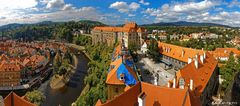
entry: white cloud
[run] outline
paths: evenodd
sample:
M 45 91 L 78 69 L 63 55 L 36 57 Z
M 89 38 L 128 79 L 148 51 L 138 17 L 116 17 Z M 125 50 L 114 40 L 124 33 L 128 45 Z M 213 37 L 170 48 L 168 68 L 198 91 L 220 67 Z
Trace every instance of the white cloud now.
M 209 14 L 209 12 L 205 12 L 205 13 L 200 14 L 203 16 L 208 16 Z
M 109 8 L 117 9 L 119 12 L 124 13 L 129 11 L 128 7 L 129 7 L 127 3 L 125 2 L 116 2 L 112 4 L 111 4 Z
M 145 0 L 141 0 L 138 2 L 144 5 L 150 5 L 150 3 L 148 2 L 143 1 Z
M 233 1 L 229 3 L 228 6 L 229 7 L 240 7 L 240 2 L 237 0 L 231 0 Z
M 219 13 L 219 14 L 224 17 L 229 16 L 229 13 L 224 11 L 222 12 Z
M 138 3 L 134 2 L 132 2 L 129 6 L 130 9 L 134 11 L 136 11 L 139 7 L 140 9 L 140 5 Z
M 63 10 L 67 10 L 74 9 L 74 7 L 72 7 L 72 4 L 68 4 L 64 5 L 65 6 L 61 9 Z
M 133 17 L 137 15 L 134 14 L 128 14 L 129 17 Z
M 216 5 L 217 5 L 216 3 L 208 0 L 205 0 L 203 1 L 195 3 L 197 2 L 190 2 L 182 4 L 178 4 L 174 6 L 173 7 L 173 11 L 179 12 L 183 12 L 196 11 L 200 11 L 205 10 L 211 8 Z
M 0 7 L 1 11 L 3 9 L 9 10 L 24 9 L 35 7 L 38 3 L 36 0 L 1 0 L 0 3 Z
M 163 11 L 168 11 L 169 9 L 169 4 L 163 4 L 165 5 L 161 5 L 163 6 L 161 7 Z
M 61 21 L 81 19 L 87 19 L 98 20 L 94 17 L 101 17 L 100 14 L 97 13 L 95 8 L 91 7 L 82 7 L 82 8 L 70 10 L 63 11 L 59 11 L 48 13 L 30 14 L 26 14 L 18 17 L 5 19 L 0 21 L 1 25 L 3 23 L 9 23 L 13 22 L 22 23 L 34 23 L 42 21 Z M 63 16 L 64 13 L 64 18 Z
M 113 3 L 108 7 L 111 8 L 116 9 L 121 13 L 129 13 L 131 11 L 136 11 L 139 7 L 140 9 L 140 5 L 138 3 L 134 2 L 132 2 L 132 3 L 128 5 L 126 2 L 122 2 L 121 0 L 121 2 L 117 1 L 118 2 Z
M 110 24 L 119 24 L 123 22 L 125 22 L 119 18 L 121 17 L 114 14 L 108 14 L 100 13 L 97 8 L 91 7 L 80 7 L 82 8 L 78 8 L 61 11 L 62 10 L 52 12 L 40 13 L 33 13 L 25 14 L 20 12 L 21 15 L 13 17 L 8 17 L 8 18 L 0 16 L 0 25 L 2 25 L 12 23 L 35 23 L 43 21 L 64 21 L 75 20 L 77 21 L 82 19 L 93 20 L 102 22 Z M 116 21 L 117 20 L 119 21 Z
M 12 19 L 13 19 L 20 16 L 24 15 L 24 14 L 29 12 L 32 11 L 36 11 L 36 7 L 38 4 L 39 3 L 35 0 L 1 0 L 0 3 L 0 14 L 1 20 Z
M 45 1 L 41 1 L 46 4 L 46 8 L 52 10 L 50 9 L 61 10 L 66 10 L 73 9 L 72 4 L 65 4 L 64 0 L 48 0 L 50 1 L 44 0 Z
M 200 22 L 206 22 L 222 24 L 227 25 L 236 26 L 240 26 L 240 20 L 239 22 L 240 16 L 240 12 L 236 10 L 236 11 L 231 12 L 223 11 L 227 9 L 223 9 L 219 6 L 222 5 L 227 5 L 225 4 L 224 4 L 219 1 L 215 0 L 216 1 L 210 0 L 203 0 L 205 1 L 196 2 L 190 1 L 192 2 L 179 3 L 165 4 L 158 8 L 148 8 L 143 11 L 143 15 L 147 15 L 152 17 L 155 23 L 156 22 L 170 22 L 181 21 Z M 212 10 L 216 11 L 213 14 Z
M 48 2 L 46 6 L 46 8 L 51 9 L 51 8 L 55 8 L 56 9 L 61 8 L 65 5 L 64 0 L 52 0 Z

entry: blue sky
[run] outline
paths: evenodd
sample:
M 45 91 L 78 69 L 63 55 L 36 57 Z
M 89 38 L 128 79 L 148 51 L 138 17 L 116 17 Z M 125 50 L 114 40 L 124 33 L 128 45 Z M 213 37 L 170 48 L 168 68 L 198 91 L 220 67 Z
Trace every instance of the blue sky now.
M 140 24 L 144 24 L 162 22 L 188 21 L 193 22 L 209 22 L 216 23 L 233 26 L 240 26 L 240 0 L 0 0 L 0 25 L 3 25 L 11 23 L 35 23 L 43 21 L 69 21 L 73 20 L 76 21 L 86 19 L 91 20 L 100 21 L 107 24 L 113 25 L 118 24 L 122 24 L 128 21 L 134 21 Z

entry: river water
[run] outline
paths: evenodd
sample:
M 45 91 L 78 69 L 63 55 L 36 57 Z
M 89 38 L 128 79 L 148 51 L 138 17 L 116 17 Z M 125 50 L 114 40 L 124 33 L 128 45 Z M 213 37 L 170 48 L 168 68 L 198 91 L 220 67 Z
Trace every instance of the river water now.
M 46 97 L 46 99 L 42 104 L 42 106 L 69 106 L 75 101 L 76 101 L 85 85 L 84 84 L 84 77 L 86 76 L 88 68 L 87 65 L 89 60 L 88 59 L 82 52 L 80 55 L 77 55 L 78 61 L 78 63 L 76 71 L 70 79 L 70 80 L 66 87 L 60 90 L 55 90 L 51 89 L 49 84 L 49 80 L 46 81 L 42 84 L 41 85 L 38 90 L 42 91 Z

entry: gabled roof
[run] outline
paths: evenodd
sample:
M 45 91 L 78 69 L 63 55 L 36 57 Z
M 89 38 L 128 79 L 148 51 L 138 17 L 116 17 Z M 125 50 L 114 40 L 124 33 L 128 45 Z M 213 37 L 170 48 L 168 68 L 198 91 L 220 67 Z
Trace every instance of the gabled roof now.
M 146 32 L 146 29 L 141 27 L 139 27 L 137 31 L 138 32 Z
M 236 48 L 216 48 L 215 50 L 210 53 L 215 57 L 229 57 L 231 52 L 232 52 L 237 55 L 239 56 L 240 55 L 240 51 Z
M 21 69 L 19 65 L 15 62 L 16 63 L 3 63 L 3 61 L 0 65 L 0 71 L 13 71 L 11 72 L 16 71 L 20 71 Z
M 187 89 L 179 89 L 169 88 L 157 86 L 143 82 L 139 83 L 130 88 L 125 92 L 119 95 L 111 100 L 106 102 L 107 103 L 102 104 L 100 100 L 96 103 L 96 106 L 134 106 L 138 104 L 138 97 L 143 93 L 144 93 L 146 98 L 145 105 L 148 106 L 177 106 L 182 105 L 187 106 L 191 106 L 189 93 Z
M 94 27 L 93 31 L 94 30 L 99 30 L 111 32 L 123 32 L 123 28 L 121 27 Z
M 119 85 L 123 84 L 123 85 L 125 84 L 129 85 L 136 84 L 136 83 L 138 80 L 136 73 L 137 72 L 132 71 L 134 70 L 132 69 L 127 65 L 124 63 L 122 57 L 121 57 L 117 59 L 110 64 L 110 68 L 109 72 L 107 76 L 106 83 L 109 84 L 119 84 Z M 125 81 L 121 81 L 120 79 L 120 75 L 123 74 L 124 74 L 124 77 Z
M 112 27 L 106 26 L 98 27 L 94 27 L 93 31 L 94 30 L 104 31 L 113 32 L 143 32 L 146 30 L 143 28 L 138 27 L 138 25 L 137 24 L 133 22 L 128 22 L 130 23 L 126 23 L 123 27 Z
M 146 95 L 146 106 L 153 106 L 157 105 L 164 106 L 177 106 L 182 105 L 187 106 L 191 106 L 189 93 L 188 90 L 189 89 L 178 89 L 163 87 L 157 86 L 150 84 L 142 82 L 141 84 L 142 90 Z
M 189 64 L 184 67 L 178 71 L 176 75 L 177 75 L 177 82 L 179 82 L 179 79 L 182 78 L 183 78 L 185 82 L 185 86 L 189 86 L 187 85 L 190 84 L 190 79 L 194 80 L 193 81 L 193 85 L 194 95 L 196 96 L 200 96 L 208 83 L 211 77 L 217 66 L 217 61 L 208 51 L 206 54 L 206 58 L 204 59 L 204 63 L 201 62 L 198 55 L 198 68 L 195 67 L 194 61 L 193 61 Z
M 141 92 L 141 85 L 142 84 L 138 83 L 137 84 L 133 86 L 125 92 L 124 92 L 121 94 L 117 96 L 111 100 L 110 100 L 105 103 L 102 103 L 99 99 L 98 102 L 96 104 L 96 106 L 133 106 L 137 105 L 138 96 Z
M 8 60 L 9 58 L 7 55 L 3 54 L 0 56 L 0 60 L 2 61 L 3 60 Z
M 126 48 L 122 48 L 121 44 L 119 44 L 114 50 L 112 54 L 112 57 L 110 66 L 106 81 L 107 84 L 122 84 L 131 85 L 136 84 L 136 83 L 138 80 L 137 74 L 136 73 L 134 67 L 133 61 L 130 55 L 128 50 Z M 124 81 L 122 81 L 120 80 L 120 76 L 121 74 L 124 75 Z
M 196 54 L 203 55 L 204 53 L 204 51 L 202 50 L 198 50 L 190 48 L 183 47 L 174 45 L 161 42 L 158 42 L 158 46 L 160 49 L 160 53 L 162 54 L 173 58 L 187 63 L 188 61 L 189 56 L 191 58 L 195 56 Z M 182 54 L 183 52 L 183 56 Z
M 8 94 L 9 95 L 5 97 L 4 100 L 4 105 L 7 106 L 14 106 L 12 105 L 17 106 L 36 106 L 36 105 L 30 102 L 29 102 L 23 98 L 22 98 L 13 92 L 12 92 Z

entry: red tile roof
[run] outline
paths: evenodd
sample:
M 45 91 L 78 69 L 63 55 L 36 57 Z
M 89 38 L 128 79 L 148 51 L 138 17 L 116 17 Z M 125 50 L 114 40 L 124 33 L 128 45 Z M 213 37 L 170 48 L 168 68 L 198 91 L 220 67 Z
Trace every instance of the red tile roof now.
M 205 53 L 204 52 L 203 50 L 198 50 L 190 48 L 182 47 L 174 45 L 161 42 L 158 42 L 158 45 L 160 49 L 160 53 L 162 54 L 173 58 L 187 63 L 188 61 L 189 56 L 191 58 L 195 56 L 197 54 L 201 55 Z M 182 54 L 183 51 L 183 56 Z
M 212 75 L 217 67 L 217 63 L 218 63 L 212 55 L 208 52 L 206 54 L 206 59 L 205 57 L 203 64 L 200 60 L 200 58 L 198 55 L 198 68 L 195 67 L 194 60 L 189 64 L 184 67 L 178 71 L 176 75 L 177 77 L 177 84 L 179 83 L 179 79 L 182 78 L 183 78 L 185 82 L 185 86 L 186 88 L 189 87 L 190 81 L 191 78 L 193 81 L 193 92 L 191 92 L 191 93 L 193 97 L 191 98 L 196 98 L 192 101 L 194 102 L 198 101 L 199 97 L 202 93 L 206 87 Z M 179 87 L 179 85 L 176 86 Z
M 12 106 L 13 104 L 11 103 L 14 103 L 14 106 L 36 106 L 36 105 L 30 102 L 29 102 L 26 100 L 22 98 L 13 92 L 12 92 L 8 94 L 9 95 L 5 97 L 4 100 L 4 105 L 7 106 Z
M 138 98 L 141 93 L 144 93 L 146 96 L 146 106 L 153 106 L 157 105 L 162 106 L 177 106 L 182 105 L 187 106 L 191 106 L 190 100 L 190 96 L 187 89 L 179 89 L 169 88 L 157 86 L 143 82 L 139 83 L 141 82 L 138 83 L 129 89 L 125 92 L 121 94 L 113 99 L 103 104 L 99 100 L 96 104 L 96 106 L 134 106 L 138 104 Z
M 158 105 L 169 106 L 183 105 L 188 106 L 192 105 L 197 106 L 201 105 L 200 97 L 202 93 L 207 85 L 212 75 L 217 67 L 217 60 L 208 52 L 207 51 L 203 62 L 199 59 L 204 56 L 204 51 L 202 50 L 196 50 L 194 49 L 181 47 L 169 44 L 159 42 L 159 46 L 161 49 L 160 53 L 161 53 L 170 57 L 180 60 L 184 62 L 188 62 L 188 58 L 190 57 L 191 58 L 195 57 L 196 59 L 196 54 L 198 54 L 197 57 L 198 67 L 196 68 L 195 64 L 193 59 L 191 63 L 188 64 L 181 69 L 176 73 L 177 79 L 177 88 L 179 88 L 178 82 L 179 83 L 179 78 L 183 78 L 185 82 L 185 89 L 177 89 L 173 88 L 161 87 L 150 84 L 144 83 L 145 82 L 138 83 L 134 86 L 130 88 L 126 88 L 126 91 L 113 99 L 103 104 L 99 100 L 96 105 L 99 106 L 110 106 L 114 105 L 119 106 L 130 106 L 137 105 L 137 98 L 139 94 L 144 93 L 146 94 L 146 106 Z M 192 79 L 194 83 L 193 84 L 193 91 L 188 89 L 190 83 L 190 79 Z M 115 63 L 113 62 L 112 64 L 116 64 L 122 60 L 116 60 Z M 184 51 L 184 53 L 182 56 L 182 51 Z
M 110 70 L 107 76 L 106 82 L 107 84 L 111 84 L 124 85 L 124 82 L 118 79 L 117 75 L 117 71 L 120 65 L 123 64 L 124 64 L 123 61 L 122 57 L 119 58 L 111 63 L 110 65 L 111 66 L 109 67 L 114 66 L 114 68 Z M 137 73 L 133 71 L 133 69 L 126 65 L 125 66 L 131 74 L 132 75 L 133 75 L 136 80 L 138 79 L 136 74 Z
M 138 25 L 137 24 L 133 22 L 128 22 L 130 23 L 126 23 L 123 27 L 111 27 L 107 26 L 101 27 L 94 27 L 93 31 L 94 30 L 106 31 L 111 32 L 145 32 L 147 31 L 143 28 L 138 27 Z
M 146 106 L 154 106 L 158 104 L 161 106 L 179 106 L 177 105 L 191 106 L 190 99 L 190 97 L 187 89 L 178 89 L 163 87 L 157 86 L 150 84 L 142 82 L 142 92 L 145 92 L 146 96 Z
M 3 61 L 0 65 L 0 72 L 3 71 L 1 72 L 6 71 L 20 71 L 21 70 L 20 66 L 16 63 L 3 63 Z
M 107 101 L 106 103 L 102 104 L 100 100 L 96 103 L 96 106 L 135 106 L 137 104 L 138 96 L 141 92 L 141 88 L 140 90 L 141 86 L 140 88 L 141 84 L 139 83 L 137 83 L 137 84 L 133 86 L 125 92 L 117 96 L 111 100 Z
M 231 52 L 232 52 L 236 55 L 239 56 L 240 55 L 240 51 L 236 48 L 216 48 L 214 51 L 210 52 L 215 58 L 222 57 L 229 57 Z

